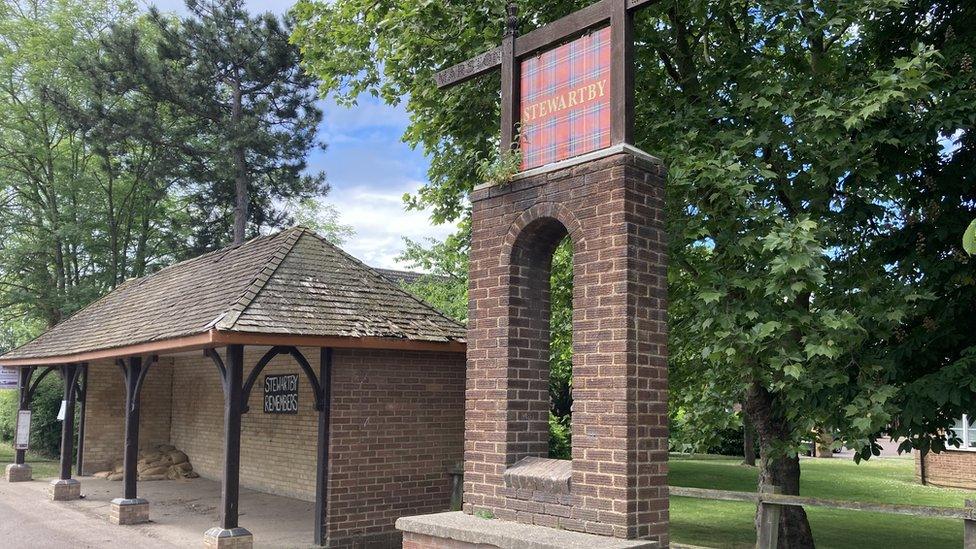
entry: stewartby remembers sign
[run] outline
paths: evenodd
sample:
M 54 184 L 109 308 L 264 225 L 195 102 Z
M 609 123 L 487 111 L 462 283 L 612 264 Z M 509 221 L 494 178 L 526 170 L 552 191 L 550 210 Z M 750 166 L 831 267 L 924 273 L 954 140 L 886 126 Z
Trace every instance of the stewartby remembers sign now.
M 283 375 L 265 375 L 264 386 L 264 413 L 275 414 L 298 414 L 298 374 L 285 374 Z
M 522 169 L 530 169 L 608 147 L 611 143 L 610 27 L 604 27 L 571 42 L 522 61 L 521 66 L 521 130 L 519 136 L 522 155 Z
M 501 71 L 501 127 L 500 152 L 504 155 L 512 150 L 518 135 L 522 155 L 522 169 L 533 168 L 616 145 L 633 144 L 634 107 L 633 14 L 640 9 L 653 4 L 657 0 L 602 0 L 520 36 L 516 2 L 509 0 L 502 45 L 436 73 L 434 82 L 443 90 L 497 69 Z
M 31 410 L 19 410 L 16 424 L 14 446 L 15 450 L 25 450 L 29 449 L 31 414 Z
M 18 370 L 14 368 L 0 367 L 0 390 L 9 389 L 18 389 L 19 377 Z

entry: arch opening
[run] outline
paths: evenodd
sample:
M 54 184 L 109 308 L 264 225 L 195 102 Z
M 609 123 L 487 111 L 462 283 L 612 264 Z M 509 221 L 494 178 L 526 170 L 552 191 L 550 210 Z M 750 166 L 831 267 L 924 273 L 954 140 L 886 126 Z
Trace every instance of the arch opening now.
M 572 368 L 573 241 L 566 227 L 557 219 L 545 217 L 533 221 L 525 226 L 514 241 L 511 260 L 509 306 L 509 369 L 509 396 L 513 403 L 509 420 L 511 434 L 508 459 L 510 465 L 526 457 L 571 459 Z

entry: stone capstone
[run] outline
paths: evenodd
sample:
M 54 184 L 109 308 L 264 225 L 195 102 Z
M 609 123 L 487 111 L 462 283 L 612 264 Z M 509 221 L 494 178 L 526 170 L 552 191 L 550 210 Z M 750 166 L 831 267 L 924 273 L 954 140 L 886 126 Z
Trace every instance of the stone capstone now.
M 5 469 L 5 477 L 8 482 L 24 482 L 32 480 L 32 469 L 30 465 L 24 464 L 8 464 Z
M 79 481 L 75 479 L 59 479 L 51 482 L 49 489 L 50 496 L 53 501 L 69 501 L 81 498 L 80 489 L 81 486 Z
M 128 525 L 139 524 L 149 522 L 149 503 L 146 499 L 136 498 L 132 499 L 116 498 L 111 501 L 109 519 L 113 524 L 124 525 Z
M 403 532 L 406 540 L 411 534 L 442 540 L 452 540 L 454 544 L 443 544 L 453 547 L 495 547 L 499 549 L 649 549 L 661 547 L 657 542 L 642 540 L 625 540 L 495 519 L 487 519 L 459 512 L 450 512 L 401 518 L 396 521 L 396 527 Z
M 204 547 L 207 549 L 251 549 L 253 546 L 253 535 L 247 530 L 243 528 L 224 529 L 219 527 L 215 527 L 208 530 L 204 536 Z

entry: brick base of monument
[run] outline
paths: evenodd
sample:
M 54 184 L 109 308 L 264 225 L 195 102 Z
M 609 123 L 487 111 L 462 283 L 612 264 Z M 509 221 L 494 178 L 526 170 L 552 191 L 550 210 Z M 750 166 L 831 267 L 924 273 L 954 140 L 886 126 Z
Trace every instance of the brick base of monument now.
M 53 501 L 67 501 L 76 500 L 81 497 L 81 486 L 79 481 L 75 479 L 61 479 L 50 482 L 49 491 L 50 496 Z
M 662 547 L 658 542 L 644 540 L 628 540 L 594 535 L 535 525 L 530 525 L 495 519 L 483 518 L 458 512 L 399 518 L 395 526 L 403 532 L 403 549 L 649 549 Z
M 5 477 L 8 482 L 24 482 L 32 480 L 32 469 L 30 465 L 24 464 L 8 464 L 5 469 Z
M 253 535 L 247 530 L 243 528 L 225 529 L 218 527 L 214 527 L 207 531 L 204 536 L 204 547 L 207 549 L 251 549 L 253 546 Z
M 111 501 L 109 519 L 113 524 L 124 525 L 131 525 L 149 522 L 149 501 L 139 498 L 132 499 L 116 498 Z

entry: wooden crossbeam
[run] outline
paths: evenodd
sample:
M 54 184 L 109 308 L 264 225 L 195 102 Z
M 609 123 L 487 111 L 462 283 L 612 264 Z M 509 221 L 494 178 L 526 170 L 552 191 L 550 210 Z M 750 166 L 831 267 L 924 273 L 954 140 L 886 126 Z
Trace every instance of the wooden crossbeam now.
M 522 58 L 583 34 L 588 31 L 609 22 L 616 0 L 600 0 L 600 1 L 516 38 L 514 52 L 516 58 Z M 490 72 L 500 67 L 502 62 L 502 47 L 498 46 L 474 57 L 445 69 L 435 74 L 435 81 L 438 87 L 442 89 L 454 86 Z M 654 3 L 660 0 L 626 0 L 626 8 L 629 13 Z

